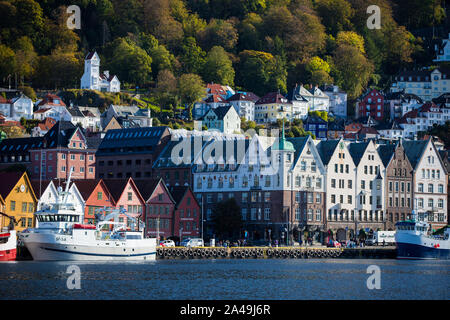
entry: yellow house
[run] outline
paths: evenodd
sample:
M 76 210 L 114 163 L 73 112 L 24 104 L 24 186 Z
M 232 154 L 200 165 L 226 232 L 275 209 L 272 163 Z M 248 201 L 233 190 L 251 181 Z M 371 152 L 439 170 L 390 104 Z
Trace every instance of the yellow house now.
M 3 201 L 3 212 L 7 215 L 15 218 L 17 222 L 15 229 L 20 232 L 27 228 L 35 227 L 34 214 L 33 216 L 37 203 L 37 199 L 32 187 L 30 181 L 26 172 L 22 173 L 18 172 L 0 172 L 0 197 Z M 8 218 L 0 215 L 0 227 L 4 227 L 8 226 L 10 222 Z

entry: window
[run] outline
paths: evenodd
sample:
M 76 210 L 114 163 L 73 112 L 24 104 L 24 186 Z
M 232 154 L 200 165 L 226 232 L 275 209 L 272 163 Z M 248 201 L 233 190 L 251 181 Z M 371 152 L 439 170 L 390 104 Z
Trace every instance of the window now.
M 361 189 L 365 189 L 365 180 L 361 180 Z M 390 183 L 391 185 L 393 184 L 391 183 Z
M 321 203 L 321 194 L 316 194 L 316 203 Z
M 10 211 L 15 211 L 15 207 L 16 203 L 15 201 L 11 201 L 10 204 Z
M 270 213 L 271 209 L 267 207 L 264 209 L 264 220 L 270 220 Z
M 419 183 L 418 188 L 418 192 L 423 192 L 423 184 L 421 183 Z
M 247 203 L 248 198 L 248 194 L 246 193 L 242 193 L 242 203 Z
M 439 184 L 438 187 L 438 193 L 444 193 L 443 189 L 443 185 L 441 184 Z
M 432 199 L 428 199 L 428 206 L 429 208 L 433 208 L 434 204 L 434 200 Z
M 444 206 L 444 200 L 442 199 L 438 199 L 438 208 L 443 208 Z
M 241 211 L 242 219 L 244 222 L 247 218 L 247 208 L 242 208 Z
M 331 203 L 334 203 L 332 204 L 336 203 L 336 199 L 334 194 L 332 195 L 331 196 Z
M 336 181 L 337 180 L 333 179 L 331 181 L 331 186 L 332 188 L 336 188 Z
M 97 194 L 97 198 L 98 200 L 102 200 L 102 192 L 98 192 Z
M 23 202 L 22 205 L 22 212 L 27 212 L 27 202 Z
M 317 209 L 316 212 L 316 221 L 321 221 L 321 209 Z
M 434 189 L 434 188 L 433 184 L 428 184 L 428 191 L 429 193 L 433 193 Z
M 352 196 L 350 195 L 348 195 L 348 204 L 352 204 Z

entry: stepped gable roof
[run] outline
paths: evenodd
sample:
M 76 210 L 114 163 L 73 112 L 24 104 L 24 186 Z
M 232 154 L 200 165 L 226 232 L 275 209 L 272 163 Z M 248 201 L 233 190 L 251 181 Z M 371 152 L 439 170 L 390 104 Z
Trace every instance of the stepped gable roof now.
M 237 93 L 236 93 L 227 99 L 228 102 L 235 101 L 248 101 L 255 102 L 259 100 L 261 98 L 251 92 L 239 92 Z
M 0 195 L 4 200 L 7 197 L 19 180 L 24 174 L 24 172 L 0 172 Z
M 278 104 L 285 103 L 289 104 L 292 103 L 288 101 L 284 96 L 277 92 L 272 92 L 267 94 L 258 100 L 255 104 Z
M 429 70 L 405 70 L 407 71 L 403 71 L 399 72 L 397 76 L 395 77 L 396 81 L 418 82 L 421 82 L 430 81 L 431 71 Z M 402 76 L 404 80 L 399 80 L 401 79 Z M 411 77 L 411 80 L 409 80 L 409 77 Z
M 27 138 L 23 138 L 3 139 L 0 143 L 0 153 L 3 155 L 10 154 L 14 154 L 26 152 L 33 149 L 41 148 L 43 143 L 43 137 L 29 137 Z
M 115 154 L 120 151 L 111 151 L 111 149 L 130 148 L 137 148 L 132 152 L 137 153 L 152 153 L 160 141 L 162 137 L 168 130 L 168 126 L 164 126 L 160 127 L 141 127 L 137 128 L 115 129 L 108 130 L 98 148 L 97 154 Z
M 102 180 L 94 179 L 80 179 L 78 180 L 73 180 L 74 185 L 75 184 L 81 195 L 85 201 L 89 198 L 96 187 L 100 182 Z
M 160 178 L 150 178 L 148 179 L 141 179 L 134 181 L 137 188 L 140 194 L 146 203 L 150 197 L 159 183 L 161 181 L 164 186 L 164 181 Z
M 349 152 L 352 157 L 356 167 L 357 166 L 358 166 L 369 144 L 369 142 L 352 142 L 354 143 L 350 143 L 348 147 Z
M 324 140 L 326 141 L 321 141 L 317 146 L 318 151 L 324 165 L 328 165 L 329 162 L 334 152 L 340 141 L 341 140 Z
M 388 167 L 387 166 L 394 154 L 397 144 L 391 143 L 392 144 L 387 144 L 379 145 L 377 149 L 379 155 L 383 163 L 384 167 Z
M 30 180 L 30 183 L 38 200 L 41 198 L 42 194 L 46 189 L 52 180 L 38 180 L 34 179 L 36 180 Z
M 126 179 L 103 179 L 103 181 L 108 189 L 111 195 L 116 202 L 116 204 L 119 200 L 128 182 L 129 178 L 124 178 Z
M 406 154 L 413 168 L 415 169 L 428 143 L 428 139 L 427 141 L 423 140 L 403 140 L 402 143 L 403 146 Z

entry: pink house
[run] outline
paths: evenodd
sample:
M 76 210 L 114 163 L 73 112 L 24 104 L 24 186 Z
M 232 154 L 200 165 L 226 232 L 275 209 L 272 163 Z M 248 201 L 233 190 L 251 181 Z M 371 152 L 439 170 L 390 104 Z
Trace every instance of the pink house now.
M 103 180 L 115 201 L 116 208 L 121 208 L 125 209 L 128 215 L 133 217 L 142 220 L 145 206 L 145 202 L 138 190 L 132 178 L 126 179 L 105 179 Z M 127 215 L 121 215 L 118 220 L 127 224 L 128 228 L 131 228 L 133 222 L 125 216 Z

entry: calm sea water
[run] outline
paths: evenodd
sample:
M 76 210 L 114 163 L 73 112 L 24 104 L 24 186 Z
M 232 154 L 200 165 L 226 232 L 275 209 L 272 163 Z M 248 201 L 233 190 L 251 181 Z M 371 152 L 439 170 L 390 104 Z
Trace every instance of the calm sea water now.
M 311 299 L 450 299 L 450 261 L 360 260 L 341 259 L 331 260 L 277 260 L 273 259 L 261 260 L 241 260 L 225 259 L 223 260 L 160 260 L 152 262 L 108 263 L 75 263 L 81 270 L 80 290 L 68 290 L 66 281 L 70 275 L 66 273 L 67 269 L 74 262 L 36 262 L 32 261 L 20 262 L 0 263 L 0 299 L 186 299 L 229 299 L 233 300 L 258 299 L 269 300 L 288 299 L 292 300 Z M 381 270 L 381 289 L 369 290 L 367 286 L 367 267 L 376 264 Z

